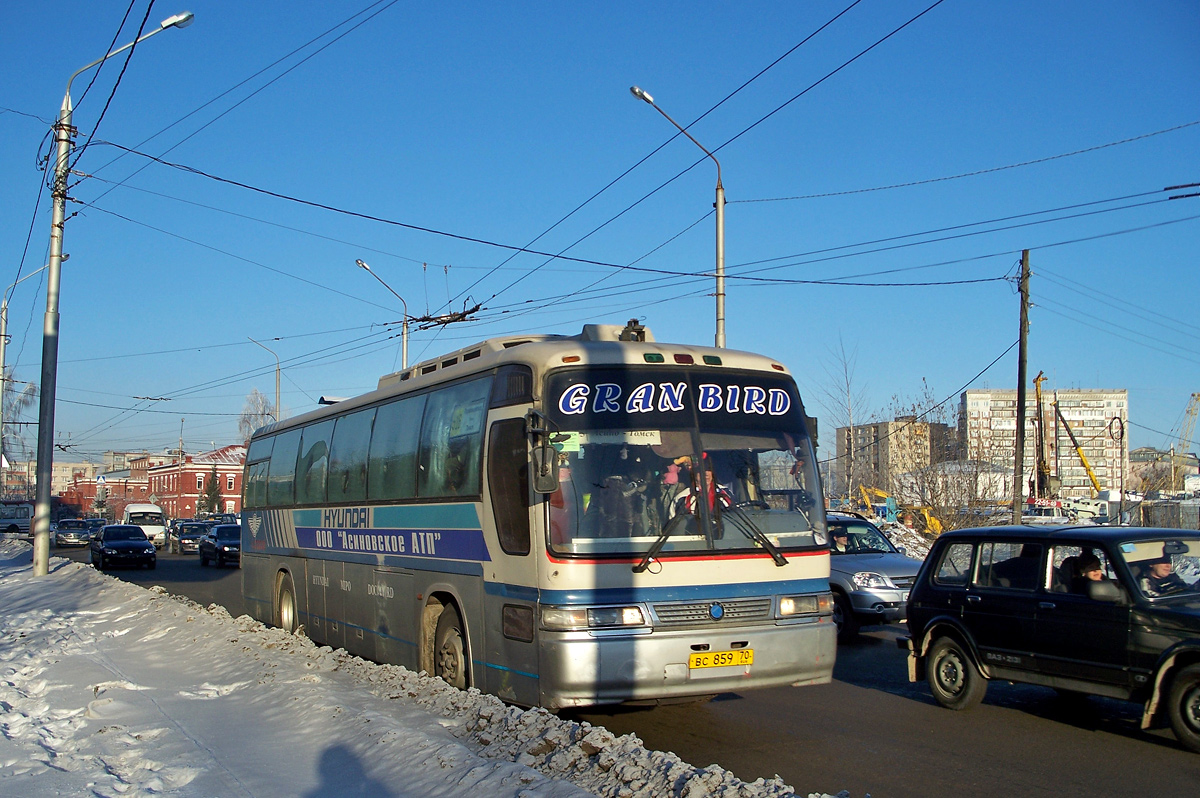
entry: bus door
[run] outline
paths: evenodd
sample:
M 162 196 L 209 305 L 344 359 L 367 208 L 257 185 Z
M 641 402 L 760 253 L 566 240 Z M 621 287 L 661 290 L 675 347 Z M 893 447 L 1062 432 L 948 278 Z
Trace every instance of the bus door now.
M 488 500 L 485 513 L 490 512 L 500 549 L 492 553 L 492 562 L 485 564 L 484 617 L 486 691 L 519 704 L 532 706 L 539 704 L 538 657 L 536 634 L 537 592 L 536 559 L 532 552 L 532 531 L 541 525 L 531 525 L 531 514 L 540 509 L 541 502 L 533 502 L 528 477 L 529 456 L 523 416 L 495 421 L 491 426 L 487 454 Z

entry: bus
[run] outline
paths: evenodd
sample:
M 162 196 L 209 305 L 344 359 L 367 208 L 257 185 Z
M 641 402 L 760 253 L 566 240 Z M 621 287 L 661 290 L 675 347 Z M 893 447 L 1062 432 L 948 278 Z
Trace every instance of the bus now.
M 551 709 L 618 703 L 655 704 L 759 687 L 828 683 L 836 657 L 827 535 L 809 420 L 788 369 L 770 358 L 737 351 L 658 342 L 636 319 L 627 325 L 585 325 L 578 336 L 530 335 L 494 338 L 380 378 L 376 391 L 258 429 L 248 442 L 242 520 L 243 596 L 254 618 L 365 658 L 435 675 L 460 688 L 475 687 L 515 704 Z
M 0 532 L 19 537 L 32 537 L 31 524 L 34 512 L 34 504 L 27 501 L 19 501 L 3 500 L 0 504 Z

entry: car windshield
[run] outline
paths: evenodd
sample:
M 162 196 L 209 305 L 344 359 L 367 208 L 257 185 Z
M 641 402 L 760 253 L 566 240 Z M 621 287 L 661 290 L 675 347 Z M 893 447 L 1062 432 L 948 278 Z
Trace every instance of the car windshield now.
M 827 522 L 829 530 L 831 553 L 836 555 L 845 554 L 880 553 L 891 553 L 897 551 L 879 529 L 868 522 L 857 519 L 840 519 L 830 517 Z
M 1117 548 L 1133 576 L 1139 591 L 1148 598 L 1153 599 L 1183 594 L 1195 595 L 1200 592 L 1200 537 L 1183 535 L 1151 540 L 1142 540 L 1123 543 Z
M 155 525 L 160 526 L 164 525 L 164 520 L 162 515 L 158 513 L 146 512 L 139 512 L 135 513 L 131 513 L 129 517 L 129 523 L 139 525 Z
M 58 528 L 60 531 L 73 530 L 77 531 L 87 529 L 87 524 L 82 521 L 74 520 L 63 520 L 58 522 Z
M 240 540 L 240 527 L 233 525 L 223 525 L 215 527 L 216 539 L 223 541 L 235 541 Z
M 180 535 L 202 535 L 206 533 L 208 528 L 207 525 L 190 523 L 182 525 L 180 529 Z
M 140 528 L 131 526 L 121 526 L 119 527 L 110 527 L 105 530 L 103 536 L 105 542 L 118 541 L 147 541 L 145 533 Z

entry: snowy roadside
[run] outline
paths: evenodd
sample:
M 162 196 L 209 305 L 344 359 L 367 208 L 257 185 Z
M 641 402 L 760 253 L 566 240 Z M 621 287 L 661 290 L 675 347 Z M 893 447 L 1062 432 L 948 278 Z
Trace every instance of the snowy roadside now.
M 522 711 L 476 691 L 460 692 L 437 680 L 396 667 L 373 664 L 266 626 L 245 616 L 234 619 L 220 606 L 204 607 L 156 588 L 148 590 L 54 557 L 49 577 L 33 580 L 29 545 L 0 539 L 0 795 L 239 795 L 268 797 L 330 794 L 386 796 L 610 796 L 614 798 L 739 796 L 763 798 L 795 794 L 778 779 L 745 783 L 719 767 L 697 768 L 668 753 L 646 750 L 634 735 L 616 736 L 602 728 L 560 719 L 541 710 Z

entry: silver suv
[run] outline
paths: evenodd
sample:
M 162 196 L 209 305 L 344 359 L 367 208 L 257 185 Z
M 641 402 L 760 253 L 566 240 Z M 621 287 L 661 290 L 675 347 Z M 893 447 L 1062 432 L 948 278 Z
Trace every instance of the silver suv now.
M 921 561 L 909 557 L 895 547 L 875 525 L 857 515 L 830 512 L 827 516 L 831 552 L 830 567 L 830 585 L 834 600 L 834 618 L 840 639 L 845 640 L 856 635 L 860 625 L 905 621 L 905 606 Z

